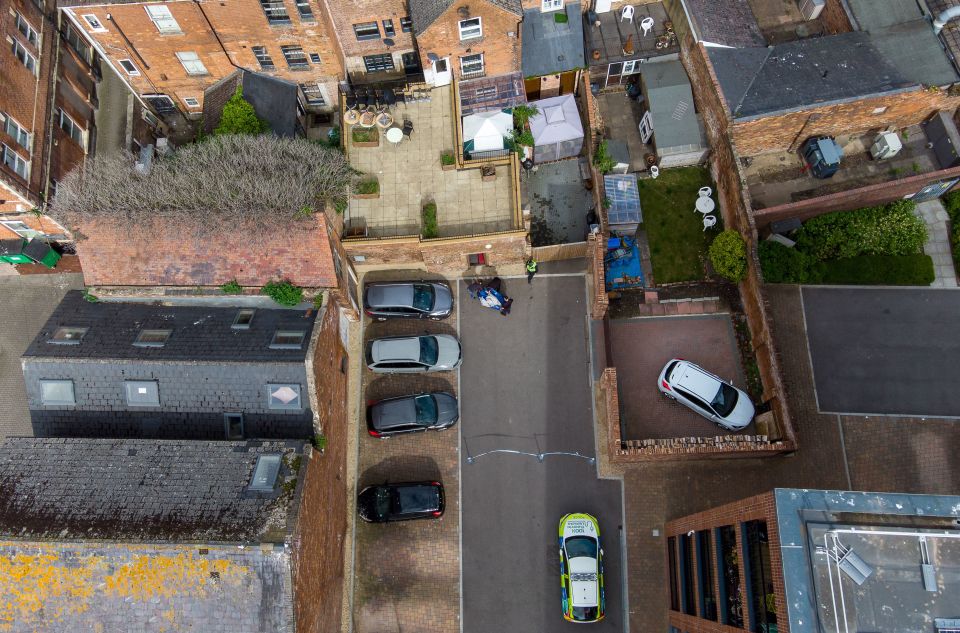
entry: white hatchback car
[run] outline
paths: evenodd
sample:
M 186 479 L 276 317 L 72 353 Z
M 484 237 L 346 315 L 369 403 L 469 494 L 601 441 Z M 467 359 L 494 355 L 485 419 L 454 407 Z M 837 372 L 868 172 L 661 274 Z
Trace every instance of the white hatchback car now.
M 676 358 L 669 361 L 661 371 L 658 381 L 658 388 L 664 396 L 677 401 L 729 431 L 741 431 L 749 425 L 755 414 L 755 410 L 748 394 L 694 364 L 683 359 Z
M 391 337 L 376 339 L 368 343 L 366 358 L 368 368 L 377 373 L 412 373 L 455 370 L 461 364 L 461 348 L 457 339 L 450 335 L 441 334 L 433 335 L 427 334 L 420 336 Z

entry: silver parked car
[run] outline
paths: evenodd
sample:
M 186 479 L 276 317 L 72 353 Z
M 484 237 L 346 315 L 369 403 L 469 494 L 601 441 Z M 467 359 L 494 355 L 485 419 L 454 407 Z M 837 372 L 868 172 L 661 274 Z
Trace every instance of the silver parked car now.
M 413 373 L 455 370 L 461 364 L 461 348 L 457 339 L 450 335 L 439 334 L 435 335 L 426 334 L 421 336 L 388 337 L 373 340 L 368 343 L 366 358 L 368 368 L 377 373 Z
M 446 283 L 438 282 L 378 282 L 366 284 L 364 294 L 364 310 L 367 315 L 382 321 L 391 318 L 427 318 L 438 320 L 449 317 L 453 308 L 453 299 L 451 289 Z
M 729 431 L 741 431 L 749 425 L 755 414 L 755 410 L 748 394 L 694 364 L 683 359 L 671 359 L 661 371 L 658 381 L 658 388 L 664 396 L 677 401 Z
M 369 434 L 374 437 L 387 437 L 399 434 L 429 430 L 439 430 L 449 428 L 455 424 L 459 417 L 457 400 L 453 395 L 443 392 L 436 392 L 390 398 L 369 404 L 367 410 L 367 422 Z

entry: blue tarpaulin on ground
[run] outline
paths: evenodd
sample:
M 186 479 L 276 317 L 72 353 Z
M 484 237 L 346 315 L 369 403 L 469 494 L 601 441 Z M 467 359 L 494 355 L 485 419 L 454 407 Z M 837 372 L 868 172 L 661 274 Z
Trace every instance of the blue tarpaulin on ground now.
M 640 287 L 644 286 L 644 281 L 639 250 L 635 239 L 628 237 L 612 237 L 608 239 L 605 260 L 605 279 L 607 291 L 611 290 Z

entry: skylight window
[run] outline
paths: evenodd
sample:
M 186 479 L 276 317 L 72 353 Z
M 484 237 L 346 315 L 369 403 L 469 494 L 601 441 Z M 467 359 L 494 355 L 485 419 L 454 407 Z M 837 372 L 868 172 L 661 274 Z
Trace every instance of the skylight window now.
M 303 340 L 306 332 L 301 330 L 277 330 L 269 347 L 272 349 L 301 349 Z
M 166 329 L 146 329 L 140 331 L 134 343 L 135 346 L 142 347 L 163 347 L 171 336 L 172 330 Z
M 157 381 L 125 381 L 125 390 L 127 405 L 132 407 L 141 406 L 159 406 L 159 390 Z
M 258 456 L 249 488 L 251 491 L 263 491 L 268 492 L 274 489 L 279 472 L 281 461 L 281 456 L 276 454 L 270 454 Z
M 299 410 L 302 408 L 301 403 L 301 386 L 298 384 L 267 384 L 268 404 L 268 409 Z
M 75 405 L 75 398 L 74 385 L 72 380 L 40 380 L 41 394 L 41 400 L 44 405 L 58 405 L 62 406 Z
M 64 326 L 56 329 L 51 337 L 47 342 L 55 344 L 69 344 L 76 345 L 80 343 L 87 332 L 89 328 L 85 327 L 76 327 Z
M 255 314 L 255 309 L 240 309 L 238 312 L 231 327 L 234 329 L 249 329 Z

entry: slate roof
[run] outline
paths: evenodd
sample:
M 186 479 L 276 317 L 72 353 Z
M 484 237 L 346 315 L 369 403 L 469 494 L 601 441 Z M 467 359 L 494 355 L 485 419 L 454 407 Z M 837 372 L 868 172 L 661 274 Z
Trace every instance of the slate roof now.
M 761 32 L 748 0 L 686 0 L 687 14 L 693 23 L 698 38 L 703 41 L 737 48 L 765 46 L 766 41 Z
M 821 104 L 843 102 L 915 88 L 918 83 L 903 76 L 880 52 L 869 34 L 860 31 L 831 36 L 801 40 L 766 48 L 733 49 L 709 47 L 707 51 L 728 106 L 735 119 L 745 119 L 804 109 Z
M 24 357 L 71 359 L 97 359 L 153 361 L 219 361 L 252 363 L 291 362 L 304 362 L 315 318 L 300 310 L 257 309 L 249 329 L 239 330 L 231 328 L 239 308 L 172 306 L 101 301 L 92 303 L 84 300 L 82 292 L 75 290 L 67 294 L 24 353 Z M 269 349 L 277 329 L 305 331 L 301 349 Z M 173 332 L 163 347 L 141 347 L 133 345 L 141 329 L 169 329 Z M 54 344 L 47 342 L 58 327 L 89 327 L 80 344 Z
M 243 90 L 244 98 L 250 102 L 258 116 L 267 121 L 273 134 L 283 137 L 294 137 L 300 129 L 297 116 L 298 90 L 297 84 L 286 80 L 259 73 L 244 71 L 243 76 Z
M 300 472 L 292 472 L 293 458 L 304 453 L 306 442 L 298 441 L 215 442 L 127 439 L 7 438 L 0 443 L 0 535 L 24 539 L 68 541 L 73 539 L 127 541 L 283 543 L 293 528 L 296 518 L 295 494 L 284 490 L 282 484 L 305 473 L 305 460 L 300 460 Z M 248 490 L 258 455 L 279 454 L 286 456 L 272 492 L 254 492 Z
M 409 0 L 409 7 L 415 33 L 419 35 L 426 31 L 444 12 L 454 4 L 454 0 Z M 520 0 L 477 0 L 482 3 L 487 2 L 520 17 L 523 13 Z
M 522 72 L 525 77 L 537 77 L 549 74 L 554 74 L 585 67 L 583 24 L 579 2 L 565 4 L 566 23 L 558 23 L 555 18 L 560 12 L 543 13 L 538 9 L 529 9 L 524 12 L 522 26 Z
M 657 150 L 661 153 L 672 148 L 706 148 L 705 135 L 694 108 L 694 102 L 690 82 L 681 62 L 675 60 L 651 63 L 645 66 L 642 77 L 647 90 Z

